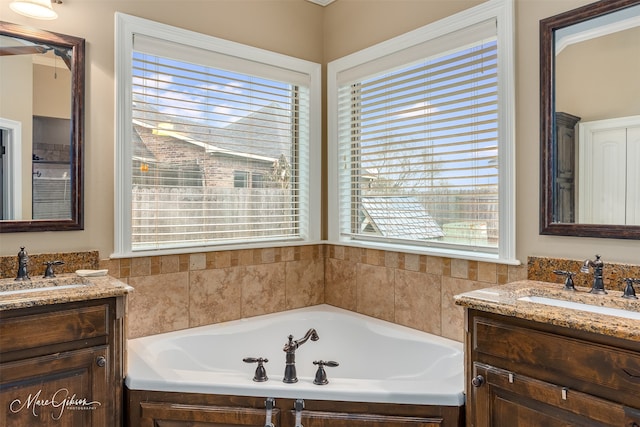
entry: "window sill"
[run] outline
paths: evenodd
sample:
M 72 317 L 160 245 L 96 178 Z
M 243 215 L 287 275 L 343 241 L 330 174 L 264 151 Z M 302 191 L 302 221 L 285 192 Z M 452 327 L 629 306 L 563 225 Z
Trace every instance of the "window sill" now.
M 523 264 L 517 259 L 501 259 L 498 254 L 493 254 L 469 251 L 439 248 L 418 247 L 406 245 L 375 242 L 348 240 L 337 241 L 326 241 L 322 243 L 328 244 L 368 249 L 407 253 L 430 256 L 478 261 L 517 266 Z

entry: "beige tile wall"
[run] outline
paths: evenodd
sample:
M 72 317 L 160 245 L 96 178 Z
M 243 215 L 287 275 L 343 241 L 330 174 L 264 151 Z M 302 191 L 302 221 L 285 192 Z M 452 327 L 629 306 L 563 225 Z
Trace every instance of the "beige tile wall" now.
M 463 341 L 464 308 L 454 305 L 453 295 L 471 290 L 527 278 L 526 266 L 515 266 L 421 255 L 328 245 L 326 249 L 325 276 L 325 303 L 379 318 L 452 339 Z
M 216 252 L 101 261 L 101 268 L 108 268 L 110 274 L 127 282 L 135 288 L 128 301 L 128 337 L 132 338 L 325 303 L 457 340 L 463 340 L 463 308 L 453 305 L 453 295 L 470 290 L 526 278 L 526 266 L 512 267 L 498 264 L 330 245 L 309 246 Z
M 134 287 L 134 291 L 129 295 L 127 311 L 127 337 L 133 338 L 280 311 L 324 303 L 324 247 L 320 245 L 310 246 L 215 252 L 126 259 L 101 260 L 101 268 L 108 268 L 111 275 L 119 278 Z

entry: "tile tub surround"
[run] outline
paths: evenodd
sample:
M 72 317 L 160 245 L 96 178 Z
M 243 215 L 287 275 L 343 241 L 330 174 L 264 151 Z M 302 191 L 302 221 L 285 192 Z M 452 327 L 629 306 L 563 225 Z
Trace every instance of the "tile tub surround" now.
M 59 265 L 54 267 L 56 274 L 72 273 L 80 269 L 97 269 L 99 265 L 99 256 L 98 251 L 93 251 L 62 253 L 46 253 L 42 254 L 34 253 L 32 254 L 29 247 L 25 248 L 29 256 L 28 268 L 30 277 L 35 278 L 43 276 L 46 267 L 43 263 L 58 260 L 63 261 L 64 265 Z M 17 255 L 20 250 L 19 247 L 15 249 L 15 255 L 11 256 L 0 256 L 0 278 L 15 278 L 18 270 L 18 260 Z
M 463 292 L 526 278 L 526 268 L 489 263 L 331 245 L 312 245 L 308 246 L 229 251 L 124 259 L 102 260 L 99 267 L 109 269 L 109 274 L 126 282 L 136 290 L 128 296 L 128 337 L 133 338 L 209 324 L 325 303 L 449 338 L 462 341 L 464 310 L 454 304 L 453 295 Z
M 584 260 L 529 257 L 527 266 L 508 266 L 499 264 L 333 245 L 312 245 L 306 246 L 213 252 L 121 259 L 99 260 L 98 251 L 70 253 L 32 254 L 29 249 L 31 277 L 39 277 L 44 273 L 44 261 L 61 260 L 66 264 L 56 267 L 56 274 L 70 273 L 78 269 L 109 269 L 109 275 L 131 285 L 136 290 L 128 296 L 129 339 L 137 337 L 325 303 L 456 340 L 462 341 L 464 310 L 455 304 L 453 296 L 465 292 L 526 279 L 562 284 L 563 279 L 552 273 L 554 269 L 578 271 Z M 608 263 L 603 254 L 606 289 L 621 289 L 621 279 L 625 277 L 640 277 L 640 265 Z M 17 255 L 0 257 L 0 271 L 5 278 L 14 278 L 17 271 Z M 592 274 L 578 273 L 574 279 L 577 286 L 591 287 Z
M 630 300 L 621 298 L 621 292 L 613 290 L 606 295 L 595 295 L 588 293 L 590 287 L 578 287 L 578 292 L 572 292 L 564 291 L 561 286 L 544 282 L 529 280 L 524 280 L 501 286 L 467 292 L 454 297 L 456 304 L 468 308 L 578 330 L 640 342 L 640 331 L 637 320 L 584 311 L 558 307 L 537 303 L 517 300 L 525 296 L 543 296 L 599 306 L 627 309 L 633 311 L 640 311 L 640 300 Z
M 580 269 L 585 260 L 560 259 L 541 257 L 528 257 L 528 272 L 527 279 L 552 283 L 564 283 L 564 278 L 553 273 L 554 270 L 562 270 L 576 273 L 573 279 L 576 286 L 587 287 L 591 287 L 593 283 L 593 269 L 588 273 L 581 273 Z M 601 259 L 605 263 L 603 271 L 603 278 L 605 289 L 623 291 L 625 283 L 623 279 L 628 277 L 635 278 L 640 278 L 640 265 L 625 264 L 608 262 L 606 258 L 606 254 L 603 254 Z M 594 256 L 589 259 L 596 259 Z

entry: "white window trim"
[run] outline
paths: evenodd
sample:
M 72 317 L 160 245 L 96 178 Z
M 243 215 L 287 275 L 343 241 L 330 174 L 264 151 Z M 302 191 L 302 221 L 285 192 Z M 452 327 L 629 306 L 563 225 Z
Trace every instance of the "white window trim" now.
M 477 6 L 420 28 L 331 62 L 327 65 L 328 145 L 328 243 L 386 250 L 398 250 L 407 252 L 493 262 L 516 265 L 521 263 L 515 256 L 515 106 L 514 42 L 515 38 L 513 0 L 491 0 Z M 337 79 L 338 73 L 419 44 L 492 18 L 497 20 L 498 59 L 499 129 L 499 218 L 500 230 L 497 254 L 475 252 L 468 250 L 459 250 L 358 241 L 340 236 L 339 225 L 340 201 L 338 192 L 332 189 L 338 188 L 338 129 L 337 100 L 338 90 Z
M 22 175 L 20 172 L 22 163 L 22 123 L 18 121 L 2 118 L 0 118 L 0 130 L 6 133 L 7 138 L 5 141 L 8 154 L 2 157 L 4 178 L 2 180 L 4 186 L 3 191 L 3 204 L 4 212 L 0 212 L 5 219 L 22 220 Z
M 116 123 L 115 138 L 114 252 L 110 257 L 115 258 L 184 253 L 219 250 L 272 247 L 313 244 L 320 242 L 321 188 L 321 154 L 321 65 L 316 63 L 171 26 L 117 12 L 115 16 L 115 119 Z M 303 239 L 296 241 L 266 241 L 237 245 L 199 246 L 148 251 L 132 251 L 131 231 L 131 174 L 132 162 L 130 140 L 132 119 L 131 106 L 133 36 L 139 34 L 197 47 L 262 63 L 272 66 L 295 71 L 306 74 L 310 77 L 310 116 L 309 173 L 308 186 L 304 190 L 309 200 L 307 217 L 302 219 L 306 235 Z

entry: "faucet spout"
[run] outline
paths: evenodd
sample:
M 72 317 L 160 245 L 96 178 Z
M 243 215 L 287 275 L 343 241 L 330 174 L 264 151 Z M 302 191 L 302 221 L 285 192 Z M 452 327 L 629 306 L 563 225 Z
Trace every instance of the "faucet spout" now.
M 313 341 L 318 341 L 319 337 L 315 329 L 311 328 L 306 333 L 303 338 L 297 340 L 293 340 L 293 336 L 291 335 L 288 337 L 289 339 L 288 343 L 284 346 L 283 350 L 286 352 L 293 352 L 305 343 L 310 339 Z
M 30 280 L 28 271 L 28 267 L 29 257 L 25 249 L 25 247 L 21 247 L 18 253 L 18 268 L 17 275 L 15 279 L 17 281 L 21 281 Z
M 288 335 L 288 342 L 284 345 L 283 350 L 286 354 L 286 362 L 283 382 L 288 383 L 295 383 L 298 381 L 295 363 L 295 354 L 296 350 L 310 339 L 313 341 L 317 341 L 319 337 L 315 329 L 311 328 L 306 333 L 303 338 L 297 340 L 293 340 L 293 335 Z
M 600 255 L 595 255 L 596 259 L 594 260 L 585 260 L 580 270 L 580 271 L 584 273 L 588 273 L 591 267 L 593 269 L 593 273 L 594 277 L 592 289 L 588 292 L 595 294 L 607 294 L 604 287 L 603 274 L 604 262 L 600 259 Z

